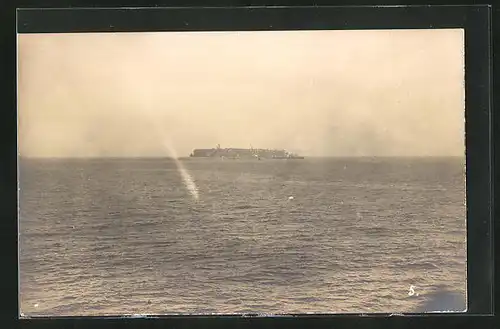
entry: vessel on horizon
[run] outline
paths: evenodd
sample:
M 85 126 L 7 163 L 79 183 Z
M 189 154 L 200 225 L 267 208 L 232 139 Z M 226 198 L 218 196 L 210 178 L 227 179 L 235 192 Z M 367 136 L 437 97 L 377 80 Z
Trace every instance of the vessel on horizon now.
M 234 159 L 255 159 L 259 160 L 264 159 L 304 159 L 304 157 L 288 151 L 284 149 L 262 149 L 250 147 L 251 148 L 221 148 L 219 143 L 215 148 L 207 149 L 194 149 L 189 158 L 211 158 Z

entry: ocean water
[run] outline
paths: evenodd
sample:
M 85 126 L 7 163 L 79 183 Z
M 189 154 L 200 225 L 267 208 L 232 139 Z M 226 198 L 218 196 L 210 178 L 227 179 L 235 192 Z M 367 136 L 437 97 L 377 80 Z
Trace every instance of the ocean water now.
M 175 162 L 165 159 L 20 159 L 20 310 L 25 315 L 88 315 L 214 313 L 305 313 L 414 312 L 438 290 L 454 293 L 465 308 L 466 271 L 464 158 L 317 158 L 303 160 L 225 161 L 202 159 L 184 160 L 183 165 L 197 187 L 198 199 L 189 191 Z

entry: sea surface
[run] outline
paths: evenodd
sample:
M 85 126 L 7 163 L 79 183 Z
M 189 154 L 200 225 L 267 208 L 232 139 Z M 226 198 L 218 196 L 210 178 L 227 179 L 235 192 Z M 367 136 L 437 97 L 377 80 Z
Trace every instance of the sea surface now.
M 465 310 L 466 278 L 465 176 L 464 158 L 307 158 L 303 160 L 225 160 L 194 159 L 182 161 L 181 165 L 170 159 L 20 159 L 20 311 L 26 316 L 56 315 L 63 316 L 90 315 L 209 313 L 326 313 L 413 312 L 439 289 L 457 294 Z

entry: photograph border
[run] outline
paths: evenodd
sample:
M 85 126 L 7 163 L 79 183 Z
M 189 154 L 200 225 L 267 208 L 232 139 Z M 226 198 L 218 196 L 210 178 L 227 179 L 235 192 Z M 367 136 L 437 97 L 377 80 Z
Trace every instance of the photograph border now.
M 236 31 L 293 30 L 337 30 L 463 28 L 465 32 L 465 83 L 466 95 L 465 118 L 466 125 L 467 253 L 467 313 L 399 314 L 343 314 L 266 316 L 261 314 L 216 316 L 155 316 L 130 319 L 130 317 L 58 317 L 26 319 L 18 320 L 23 328 L 55 322 L 63 326 L 117 324 L 144 326 L 144 321 L 150 324 L 152 320 L 160 326 L 185 327 L 229 326 L 246 327 L 273 327 L 277 326 L 296 327 L 391 327 L 397 323 L 404 327 L 410 324 L 426 327 L 435 319 L 445 318 L 451 323 L 464 325 L 474 317 L 482 322 L 485 329 L 493 311 L 493 195 L 493 145 L 491 53 L 491 6 L 484 5 L 466 6 L 391 6 L 361 7 L 355 6 L 221 7 L 103 8 L 44 8 L 17 9 L 17 33 L 125 32 L 180 31 Z M 19 313 L 18 296 L 18 268 L 17 143 L 16 93 L 4 120 L 9 122 L 7 170 L 7 190 L 4 213 L 9 225 L 4 224 L 10 241 L 16 243 L 15 255 L 9 254 L 6 270 L 15 271 L 16 283 L 9 297 L 11 309 Z M 16 71 L 17 64 L 14 68 L 14 80 Z

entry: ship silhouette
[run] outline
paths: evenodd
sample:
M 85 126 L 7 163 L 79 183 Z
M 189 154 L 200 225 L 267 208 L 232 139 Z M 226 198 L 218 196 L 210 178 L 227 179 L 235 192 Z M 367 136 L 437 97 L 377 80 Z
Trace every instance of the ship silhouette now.
M 249 148 L 221 148 L 219 143 L 215 148 L 207 149 L 194 149 L 190 156 L 192 158 L 211 158 L 244 159 L 255 159 L 259 160 L 264 159 L 304 159 L 304 157 L 288 151 L 284 149 L 269 149 L 253 148 L 253 145 Z

